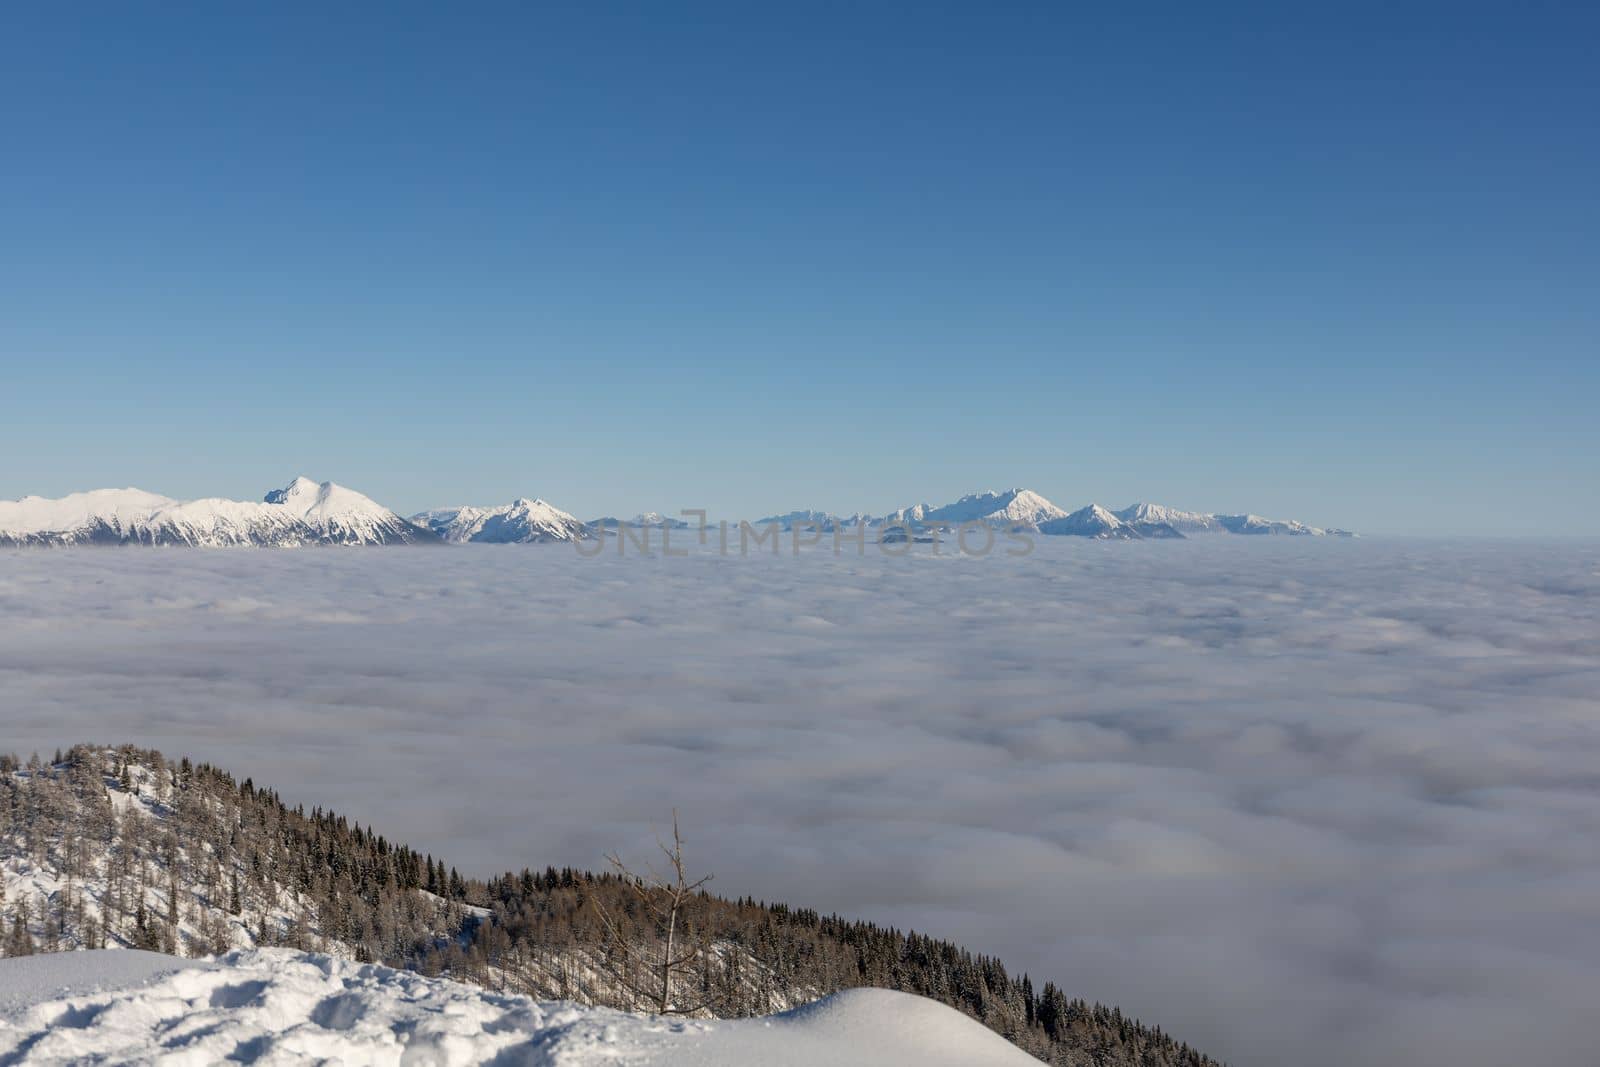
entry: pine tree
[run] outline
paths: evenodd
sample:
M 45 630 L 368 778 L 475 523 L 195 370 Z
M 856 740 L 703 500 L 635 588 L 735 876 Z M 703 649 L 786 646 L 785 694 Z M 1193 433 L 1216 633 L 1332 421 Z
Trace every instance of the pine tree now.
M 36 949 L 29 929 L 31 920 L 31 911 L 27 898 L 20 898 L 15 906 L 13 924 L 5 945 L 5 955 L 9 957 L 32 955 Z

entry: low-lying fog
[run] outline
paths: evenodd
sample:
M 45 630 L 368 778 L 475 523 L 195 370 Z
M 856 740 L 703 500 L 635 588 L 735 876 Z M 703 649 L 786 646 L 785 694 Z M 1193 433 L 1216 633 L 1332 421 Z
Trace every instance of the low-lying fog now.
M 568 545 L 276 552 L 113 549 L 0 553 L 0 745 L 25 753 L 80 741 L 132 742 L 217 763 L 306 805 L 331 806 L 477 874 L 526 865 L 601 866 L 603 850 L 647 858 L 652 832 L 679 807 L 693 863 L 723 893 L 789 901 L 946 936 L 1085 997 L 1113 1003 L 1239 1065 L 1558 1063 L 1591 1058 L 1594 991 L 1600 987 L 1600 545 L 1308 541 L 1216 537 L 1173 544 L 1042 540 L 1032 556 L 901 558 L 810 550 L 800 557 L 581 558 Z

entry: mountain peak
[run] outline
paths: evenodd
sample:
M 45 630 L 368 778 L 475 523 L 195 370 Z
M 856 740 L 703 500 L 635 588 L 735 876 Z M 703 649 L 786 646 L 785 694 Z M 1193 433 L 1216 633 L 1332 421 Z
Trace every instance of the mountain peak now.
M 1221 528 L 1215 516 L 1209 513 L 1191 512 L 1159 504 L 1142 501 L 1114 513 L 1116 517 L 1127 523 L 1166 525 L 1180 532 L 1216 531 Z
M 1100 505 L 1092 503 L 1067 515 L 1042 523 L 1039 528 L 1040 532 L 1050 535 L 1061 535 L 1085 537 L 1104 540 L 1125 540 L 1138 539 L 1143 536 L 1140 532 Z
M 541 499 L 522 496 L 501 507 L 477 507 L 469 506 L 435 509 L 414 515 L 411 521 L 426 527 L 449 543 L 540 543 L 587 540 L 595 536 L 589 526 Z
M 929 521 L 958 523 L 974 521 L 1003 526 L 1035 527 L 1044 522 L 1064 517 L 1068 513 L 1039 494 L 1024 488 L 1015 488 L 1002 492 L 988 491 L 966 495 L 952 505 L 928 510 L 923 517 Z
M 271 504 L 286 504 L 307 498 L 314 498 L 323 490 L 332 486 L 332 483 L 318 483 L 302 474 L 293 479 L 286 487 L 270 491 L 264 496 L 264 502 Z

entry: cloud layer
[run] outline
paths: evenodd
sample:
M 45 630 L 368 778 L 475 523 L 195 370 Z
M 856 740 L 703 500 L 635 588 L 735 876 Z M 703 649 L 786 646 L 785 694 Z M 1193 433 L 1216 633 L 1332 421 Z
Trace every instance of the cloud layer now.
M 0 744 L 25 752 L 83 740 L 131 741 L 209 760 L 278 787 L 291 802 L 330 805 L 476 872 L 549 863 L 595 867 L 610 848 L 640 856 L 673 805 L 681 809 L 693 860 L 725 893 L 782 899 L 945 935 L 1089 998 L 1112 1002 L 1238 1064 L 1577 1062 L 1592 1047 L 1587 1019 L 1600 968 L 1600 545 L 1317 542 L 1220 539 L 1113 545 L 1047 539 L 1027 558 L 832 557 L 581 559 L 568 548 L 272 552 L 117 550 L 0 553 Z

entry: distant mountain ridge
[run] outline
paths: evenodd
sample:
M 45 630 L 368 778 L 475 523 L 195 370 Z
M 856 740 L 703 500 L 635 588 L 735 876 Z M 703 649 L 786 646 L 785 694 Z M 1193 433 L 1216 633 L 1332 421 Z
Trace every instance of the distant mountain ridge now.
M 334 483 L 300 477 L 256 503 L 215 498 L 181 501 L 136 489 L 101 489 L 54 499 L 35 497 L 0 502 L 0 547 L 141 544 L 145 545 L 294 547 L 320 545 L 379 545 L 441 543 L 543 544 L 588 541 L 626 529 L 684 529 L 692 524 L 651 511 L 626 519 L 605 516 L 586 523 L 540 498 L 522 497 L 499 507 L 460 506 L 429 509 L 406 519 L 360 493 Z M 754 524 L 814 528 L 827 532 L 864 528 L 905 540 L 908 531 L 919 541 L 937 539 L 940 531 L 975 522 L 1009 530 L 1101 540 L 1175 539 L 1200 534 L 1263 536 L 1354 537 L 1350 531 L 1255 515 L 1188 511 L 1144 501 L 1116 511 L 1092 503 L 1071 512 L 1026 487 L 972 493 L 941 507 L 922 502 L 874 516 L 803 509 L 758 519 Z
M 649 528 L 664 528 L 676 530 L 688 528 L 690 524 L 680 519 L 669 518 L 658 512 L 642 512 L 629 519 L 621 519 L 612 515 L 590 520 L 588 524 L 593 530 L 614 531 L 620 528 L 640 529 Z
M 1140 502 L 1115 512 L 1093 502 L 1071 513 L 1029 488 L 971 493 L 955 502 L 938 507 L 925 503 L 900 508 L 876 517 L 858 513 L 846 516 L 820 510 L 800 510 L 764 518 L 757 523 L 776 524 L 787 530 L 797 526 L 814 526 L 825 532 L 862 525 L 881 528 L 901 525 L 923 533 L 972 522 L 1052 536 L 1074 536 L 1103 540 L 1176 539 L 1199 533 L 1355 537 L 1347 530 L 1315 527 L 1295 520 L 1268 520 L 1252 514 L 1232 515 L 1186 511 L 1162 505 Z

